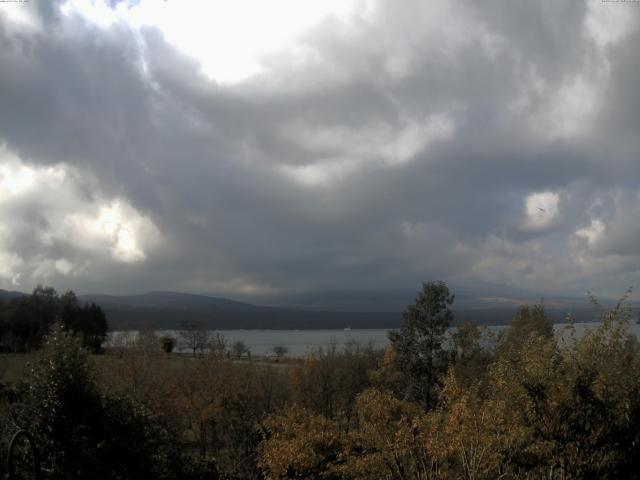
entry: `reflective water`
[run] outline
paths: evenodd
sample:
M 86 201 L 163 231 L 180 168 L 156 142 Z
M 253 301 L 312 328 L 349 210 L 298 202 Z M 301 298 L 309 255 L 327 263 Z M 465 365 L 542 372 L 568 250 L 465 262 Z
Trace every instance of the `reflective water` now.
M 243 341 L 253 356 L 273 355 L 273 346 L 283 346 L 287 348 L 289 356 L 303 356 L 308 353 L 335 346 L 338 350 L 343 349 L 347 344 L 356 342 L 360 345 L 383 349 L 388 343 L 387 334 L 389 330 L 385 329 L 366 329 L 340 330 L 333 329 L 329 330 L 221 330 L 229 345 L 237 341 Z M 596 327 L 599 323 L 593 322 L 575 324 L 576 338 L 582 336 L 586 330 Z M 114 332 L 114 337 L 122 336 L 119 341 L 126 337 L 128 342 L 134 340 L 136 332 Z M 630 332 L 640 338 L 640 325 L 633 323 L 628 327 Z M 166 330 L 155 332 L 159 335 L 170 335 L 180 339 L 179 332 Z M 489 326 L 489 330 L 495 333 L 504 330 L 507 326 Z M 555 324 L 556 330 L 564 329 L 568 324 Z M 178 350 L 186 351 L 185 346 L 179 343 Z

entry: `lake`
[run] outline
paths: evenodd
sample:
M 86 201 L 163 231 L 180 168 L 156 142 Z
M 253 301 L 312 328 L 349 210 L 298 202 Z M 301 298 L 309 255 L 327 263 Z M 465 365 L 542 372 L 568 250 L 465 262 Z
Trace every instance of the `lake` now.
M 382 349 L 388 344 L 387 329 L 361 329 L 343 330 L 330 329 L 326 330 L 220 330 L 230 346 L 235 341 L 242 340 L 254 356 L 263 356 L 273 354 L 272 350 L 273 346 L 285 346 L 288 350 L 288 355 L 299 357 L 312 352 L 332 347 L 334 344 L 339 350 L 352 341 L 363 345 L 370 345 L 376 348 Z M 596 322 L 575 323 L 576 334 L 579 338 L 588 329 L 594 328 L 600 323 Z M 113 332 L 113 336 L 121 335 L 131 341 L 135 338 L 136 332 Z M 168 330 L 156 331 L 156 335 L 170 335 L 180 339 L 178 331 Z M 630 332 L 640 338 L 640 325 L 632 322 L 629 327 Z M 496 333 L 508 327 L 505 326 L 489 326 L 488 328 Z M 564 328 L 568 324 L 557 324 L 553 327 L 557 330 Z M 178 351 L 187 351 L 182 345 L 178 345 Z

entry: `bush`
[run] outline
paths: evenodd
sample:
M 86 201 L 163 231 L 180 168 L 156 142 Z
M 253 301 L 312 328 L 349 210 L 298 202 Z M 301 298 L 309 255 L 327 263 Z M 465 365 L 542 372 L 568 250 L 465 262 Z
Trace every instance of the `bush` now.
M 89 477 L 95 479 L 178 478 L 180 453 L 176 437 L 160 418 L 153 416 L 144 406 L 128 398 L 105 395 L 97 388 L 93 372 L 80 340 L 73 337 L 64 330 L 60 323 L 56 323 L 45 341 L 44 348 L 32 369 L 24 390 L 24 402 L 18 406 L 18 423 L 34 434 L 42 458 L 44 477 L 50 479 L 76 479 Z

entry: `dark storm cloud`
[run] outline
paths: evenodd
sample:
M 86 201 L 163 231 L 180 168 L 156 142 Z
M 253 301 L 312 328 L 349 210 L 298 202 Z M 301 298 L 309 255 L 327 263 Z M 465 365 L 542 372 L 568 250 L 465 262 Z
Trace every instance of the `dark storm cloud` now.
M 154 224 L 162 241 L 146 250 L 144 260 L 127 263 L 108 261 L 58 236 L 44 243 L 38 235 L 55 228 L 32 197 L 27 198 L 1 248 L 23 259 L 39 254 L 58 265 L 51 281 L 84 284 L 83 290 L 118 291 L 175 288 L 203 291 L 263 291 L 317 288 L 409 288 L 430 277 L 472 282 L 482 279 L 534 288 L 577 292 L 588 286 L 606 286 L 617 273 L 627 282 L 640 268 L 634 230 L 620 226 L 639 220 L 638 195 L 637 84 L 640 65 L 637 48 L 638 27 L 615 42 L 599 46 L 588 28 L 589 14 L 612 5 L 571 2 L 514 4 L 510 2 L 406 3 L 381 2 L 371 15 L 349 25 L 329 18 L 299 39 L 315 55 L 302 62 L 282 52 L 264 59 L 265 71 L 236 85 L 221 85 L 198 74 L 199 66 L 166 43 L 160 31 L 150 28 L 136 30 L 118 23 L 104 29 L 52 6 L 36 5 L 45 26 L 36 32 L 19 32 L 0 16 L 0 140 L 24 162 L 39 166 L 65 164 L 73 176 L 66 184 L 74 193 L 67 200 L 99 206 L 119 197 Z M 531 194 L 546 192 L 558 195 L 554 218 L 527 218 L 526 201 Z M 590 228 L 594 219 L 602 222 L 609 237 L 589 242 L 575 232 Z M 63 259 L 88 266 L 70 279 Z M 25 283 L 38 281 L 37 274 L 23 264 Z M 593 98 L 581 98 L 581 85 Z M 582 108 L 595 100 L 592 110 Z

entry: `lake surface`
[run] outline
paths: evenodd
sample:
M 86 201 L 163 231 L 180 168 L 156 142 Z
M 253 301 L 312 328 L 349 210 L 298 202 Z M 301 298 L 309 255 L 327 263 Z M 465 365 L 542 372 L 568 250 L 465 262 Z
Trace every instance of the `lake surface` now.
M 366 329 L 338 330 L 332 329 L 330 330 L 220 330 L 219 333 L 223 334 L 229 345 L 239 340 L 244 342 L 254 356 L 274 355 L 272 350 L 274 346 L 283 346 L 287 348 L 289 356 L 302 356 L 323 349 L 335 347 L 339 350 L 344 349 L 347 344 L 354 342 L 364 346 L 369 345 L 375 348 L 383 349 L 388 343 L 388 329 Z M 598 322 L 574 323 L 577 338 L 583 335 L 586 330 L 597 327 Z M 629 326 L 629 332 L 640 338 L 640 325 L 632 322 Z M 114 336 L 122 335 L 132 342 L 137 332 L 114 332 Z M 180 339 L 178 331 L 166 330 L 155 332 L 159 335 L 170 335 Z M 507 328 L 506 326 L 489 326 L 488 329 L 496 333 Z M 563 329 L 568 324 L 557 324 L 553 327 L 557 330 Z M 188 351 L 179 343 L 178 351 Z

